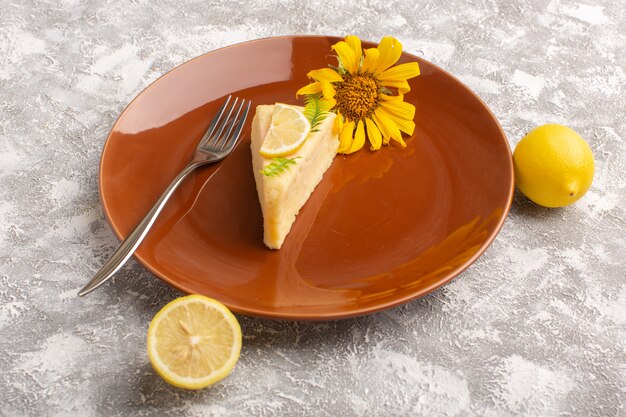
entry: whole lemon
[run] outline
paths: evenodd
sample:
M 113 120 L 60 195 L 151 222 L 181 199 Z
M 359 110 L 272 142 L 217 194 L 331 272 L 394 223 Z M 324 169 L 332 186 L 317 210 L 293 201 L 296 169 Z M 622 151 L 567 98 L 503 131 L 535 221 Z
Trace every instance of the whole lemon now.
M 526 135 L 517 145 L 513 154 L 516 184 L 520 191 L 537 204 L 547 207 L 562 207 L 572 204 L 582 197 L 591 186 L 594 173 L 594 157 L 588 144 L 573 130 L 565 126 L 557 124 L 546 124 L 536 128 Z

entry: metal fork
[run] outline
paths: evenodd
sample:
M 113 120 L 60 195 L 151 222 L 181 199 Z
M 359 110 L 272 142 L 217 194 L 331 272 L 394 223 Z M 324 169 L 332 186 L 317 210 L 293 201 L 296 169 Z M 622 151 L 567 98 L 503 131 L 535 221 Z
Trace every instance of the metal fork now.
M 192 159 L 171 183 L 149 211 L 92 279 L 78 293 L 79 297 L 89 293 L 113 276 L 125 263 L 131 257 L 146 235 L 164 206 L 175 190 L 183 181 L 187 175 L 200 166 L 221 161 L 231 153 L 239 138 L 250 108 L 250 101 L 241 100 L 237 106 L 239 98 L 235 97 L 233 103 L 229 106 L 231 95 L 226 100 L 221 106 L 202 139 L 197 146 Z

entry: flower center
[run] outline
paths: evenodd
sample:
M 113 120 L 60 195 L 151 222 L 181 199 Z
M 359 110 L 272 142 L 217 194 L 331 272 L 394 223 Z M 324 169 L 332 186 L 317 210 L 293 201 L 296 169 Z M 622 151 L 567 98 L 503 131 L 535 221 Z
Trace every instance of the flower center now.
M 360 120 L 368 117 L 372 115 L 378 106 L 379 102 L 379 86 L 377 80 L 369 75 L 361 74 L 354 74 L 346 77 L 337 87 L 336 99 L 339 111 L 349 120 Z

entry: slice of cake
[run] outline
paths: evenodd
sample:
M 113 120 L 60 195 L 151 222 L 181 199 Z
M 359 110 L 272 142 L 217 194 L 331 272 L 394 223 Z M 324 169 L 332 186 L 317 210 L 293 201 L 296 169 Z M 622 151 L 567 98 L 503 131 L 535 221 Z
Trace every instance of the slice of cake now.
M 315 129 L 309 133 L 305 140 L 299 148 L 282 159 L 265 157 L 260 151 L 272 123 L 272 116 L 274 112 L 274 105 L 258 105 L 252 124 L 251 141 L 252 161 L 256 184 L 264 220 L 264 242 L 270 249 L 279 249 L 282 245 L 294 222 L 298 213 L 322 178 L 325 171 L 330 167 L 339 145 L 338 135 L 333 132 L 333 124 L 336 114 L 329 113 Z M 283 169 L 273 175 L 266 175 L 270 164 L 276 165 L 278 161 L 283 161 Z M 302 108 L 293 106 L 301 111 Z M 290 161 L 285 164 L 285 159 Z

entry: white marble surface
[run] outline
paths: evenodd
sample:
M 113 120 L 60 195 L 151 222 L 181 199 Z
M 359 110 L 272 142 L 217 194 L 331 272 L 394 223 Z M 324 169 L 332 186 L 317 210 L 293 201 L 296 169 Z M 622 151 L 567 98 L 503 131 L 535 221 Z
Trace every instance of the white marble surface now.
M 625 195 L 626 163 L 626 6 L 622 0 L 425 1 L 345 0 L 341 2 L 242 0 L 232 2 L 194 1 L 0 0 L 0 416 L 302 416 L 402 416 L 407 415 L 488 416 L 624 416 L 626 399 L 626 199 Z M 324 323 L 290 323 L 240 317 L 245 337 L 241 359 L 232 375 L 214 388 L 194 393 L 168 387 L 151 369 L 144 347 L 148 321 L 166 302 L 180 295 L 133 262 L 114 281 L 83 300 L 75 297 L 76 292 L 118 244 L 101 212 L 97 191 L 97 162 L 108 131 L 125 105 L 149 83 L 173 67 L 208 50 L 254 38 L 301 33 L 344 35 L 351 32 L 371 41 L 391 33 L 403 41 L 405 48 L 447 69 L 473 88 L 492 108 L 514 146 L 525 132 L 544 122 L 562 122 L 579 131 L 589 141 L 597 160 L 596 181 L 586 197 L 570 208 L 553 210 L 539 208 L 517 194 L 503 231 L 478 262 L 449 285 L 424 298 L 392 310 L 352 320 Z

